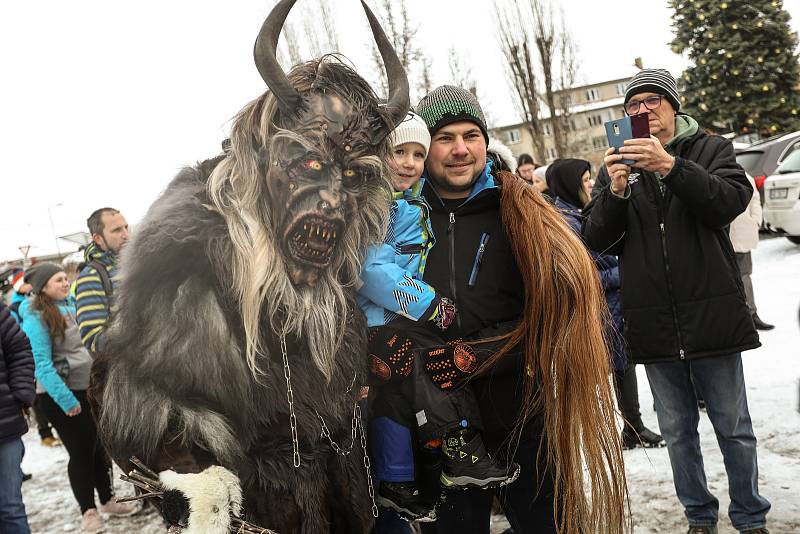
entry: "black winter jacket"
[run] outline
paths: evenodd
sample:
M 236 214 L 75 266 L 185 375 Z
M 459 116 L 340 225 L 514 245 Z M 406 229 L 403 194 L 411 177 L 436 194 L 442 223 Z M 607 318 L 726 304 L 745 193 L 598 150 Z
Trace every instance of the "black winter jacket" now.
M 27 337 L 19 327 L 5 304 L 0 303 L 0 443 L 14 439 L 24 434 L 28 429 L 27 424 L 22 412 L 22 408 L 32 406 L 35 397 L 34 374 L 34 362 L 30 345 Z
M 475 190 L 480 189 L 472 198 L 456 206 L 444 204 L 427 181 L 422 193 L 431 208 L 430 217 L 433 232 L 437 241 L 428 256 L 423 280 L 434 287 L 438 293 L 453 300 L 457 308 L 456 320 L 444 334 L 447 340 L 460 339 L 470 340 L 490 337 L 509 331 L 521 317 L 524 300 L 522 280 L 500 216 L 500 188 L 494 187 L 493 179 L 488 183 L 478 183 Z M 523 369 L 522 354 L 518 351 L 511 351 L 486 374 L 470 382 L 480 405 L 485 437 L 490 448 L 505 439 L 515 423 L 522 401 Z M 479 365 L 492 351 L 478 351 Z M 482 237 L 484 241 L 484 250 L 480 253 Z
M 758 347 L 760 343 L 747 307 L 743 287 L 727 229 L 731 221 L 745 209 L 752 194 L 752 189 L 742 168 L 737 164 L 731 143 L 723 138 L 699 132 L 677 141 L 673 149 L 675 166 L 663 179 L 663 195 L 655 173 L 641 171 L 637 180 L 631 176 L 628 199 L 612 195 L 607 169 L 602 168 L 595 185 L 595 196 L 584 211 L 583 237 L 593 251 L 619 255 L 625 337 L 630 361 L 641 363 L 689 359 L 734 353 Z

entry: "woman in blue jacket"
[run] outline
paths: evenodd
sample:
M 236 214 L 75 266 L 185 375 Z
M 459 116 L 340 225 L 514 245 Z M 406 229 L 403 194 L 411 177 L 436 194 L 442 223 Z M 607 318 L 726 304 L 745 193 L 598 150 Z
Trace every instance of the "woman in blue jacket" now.
M 590 252 L 597 266 L 611 318 L 611 324 L 607 329 L 607 335 L 614 368 L 614 380 L 618 403 L 624 419 L 624 428 L 621 437 L 624 449 L 631 449 L 638 446 L 647 447 L 660 447 L 665 445 L 663 437 L 644 426 L 641 416 L 638 398 L 638 385 L 634 365 L 628 363 L 625 356 L 625 343 L 622 336 L 623 324 L 620 296 L 621 289 L 618 260 L 616 256 Z M 555 198 L 555 205 L 562 213 L 575 232 L 581 236 L 582 209 L 590 200 L 592 186 L 589 161 L 579 159 L 558 159 L 548 166 L 546 173 L 549 188 Z
M 114 501 L 110 475 L 111 464 L 97 438 L 97 431 L 87 399 L 92 358 L 81 341 L 76 320 L 74 302 L 68 298 L 70 286 L 66 274 L 58 264 L 46 262 L 36 264 L 27 271 L 25 278 L 32 287 L 32 297 L 20 307 L 23 328 L 30 340 L 35 363 L 35 375 L 39 386 L 48 394 L 42 398 L 41 407 L 61 438 L 69 454 L 68 474 L 73 493 L 80 507 L 82 515 L 81 532 L 99 532 L 104 526 L 95 504 L 95 488 L 102 504 L 100 511 L 107 514 L 126 515 L 135 511 L 134 507 Z

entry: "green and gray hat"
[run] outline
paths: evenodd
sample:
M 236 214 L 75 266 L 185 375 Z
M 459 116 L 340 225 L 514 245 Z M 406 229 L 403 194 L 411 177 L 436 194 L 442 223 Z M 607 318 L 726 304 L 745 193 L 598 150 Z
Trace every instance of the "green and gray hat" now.
M 470 92 L 464 89 L 449 85 L 443 85 L 431 91 L 418 103 L 416 110 L 417 114 L 422 117 L 432 136 L 441 128 L 452 123 L 463 121 L 471 121 L 480 127 L 488 146 L 488 133 L 484 114 L 476 97 Z

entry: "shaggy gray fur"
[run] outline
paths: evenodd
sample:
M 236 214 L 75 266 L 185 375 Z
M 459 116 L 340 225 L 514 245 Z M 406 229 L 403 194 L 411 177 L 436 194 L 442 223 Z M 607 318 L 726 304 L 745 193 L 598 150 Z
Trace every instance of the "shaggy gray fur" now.
M 359 445 L 346 457 L 338 457 L 320 436 L 321 427 L 314 411 L 323 416 L 335 440 L 349 445 L 350 423 L 358 385 L 364 383 L 365 323 L 351 298 L 343 339 L 329 383 L 313 362 L 303 339 L 287 339 L 302 466 L 294 469 L 285 382 L 279 342 L 265 317 L 261 332 L 271 361 L 262 366 L 264 374 L 255 379 L 243 355 L 243 334 L 236 303 L 231 299 L 227 259 L 231 257 L 230 241 L 223 218 L 207 208 L 205 181 L 219 158 L 182 171 L 150 209 L 123 253 L 122 266 L 124 281 L 117 295 L 117 309 L 105 352 L 95 363 L 92 392 L 103 440 L 113 458 L 124 467 L 133 454 L 158 471 L 170 468 L 183 472 L 197 472 L 211 464 L 220 464 L 237 473 L 241 480 L 247 519 L 285 534 L 334 532 L 351 534 L 371 531 L 371 504 Z

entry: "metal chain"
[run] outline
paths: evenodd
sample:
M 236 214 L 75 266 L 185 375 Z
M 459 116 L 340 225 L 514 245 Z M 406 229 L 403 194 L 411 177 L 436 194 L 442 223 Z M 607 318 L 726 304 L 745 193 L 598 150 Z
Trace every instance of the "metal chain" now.
M 284 371 L 287 387 L 287 399 L 289 407 L 289 417 L 292 441 L 293 453 L 293 464 L 295 468 L 300 467 L 300 459 L 296 417 L 294 409 L 293 396 L 293 392 L 291 384 L 291 373 L 289 365 L 288 356 L 286 345 L 285 333 L 282 332 L 280 340 L 284 367 Z
M 351 445 L 346 449 L 341 448 L 332 438 L 329 430 L 323 418 L 319 413 L 315 412 L 321 423 L 322 429 L 322 436 L 328 440 L 334 452 L 342 456 L 348 456 L 352 451 L 356 443 L 357 433 L 360 438 L 360 442 L 363 453 L 363 463 L 366 473 L 368 484 L 368 491 L 372 505 L 372 516 L 378 518 L 378 510 L 375 500 L 373 482 L 371 474 L 371 464 L 367 450 L 366 435 L 363 428 L 362 417 L 359 404 L 355 401 L 351 429 Z M 291 384 L 291 373 L 286 345 L 285 333 L 281 333 L 280 341 L 287 389 L 287 399 L 289 407 L 289 416 L 292 440 L 293 454 L 293 464 L 295 468 L 300 467 L 300 458 L 296 416 L 294 411 L 293 392 Z M 355 384 L 356 377 L 355 375 L 350 390 Z
M 352 451 L 356 442 L 356 428 L 355 411 L 351 424 L 351 442 L 348 448 L 343 448 L 333 440 L 329 430 L 323 418 L 316 410 L 315 412 L 321 423 L 322 430 L 320 435 L 328 440 L 332 449 L 338 454 L 342 456 L 348 456 Z
M 366 436 L 363 427 L 360 406 L 356 401 L 354 411 L 354 419 L 360 435 L 360 441 L 363 453 L 363 462 L 367 477 L 369 494 L 372 504 L 372 514 L 374 518 L 378 518 L 378 509 L 375 501 L 373 481 L 371 474 L 371 464 L 367 450 Z

